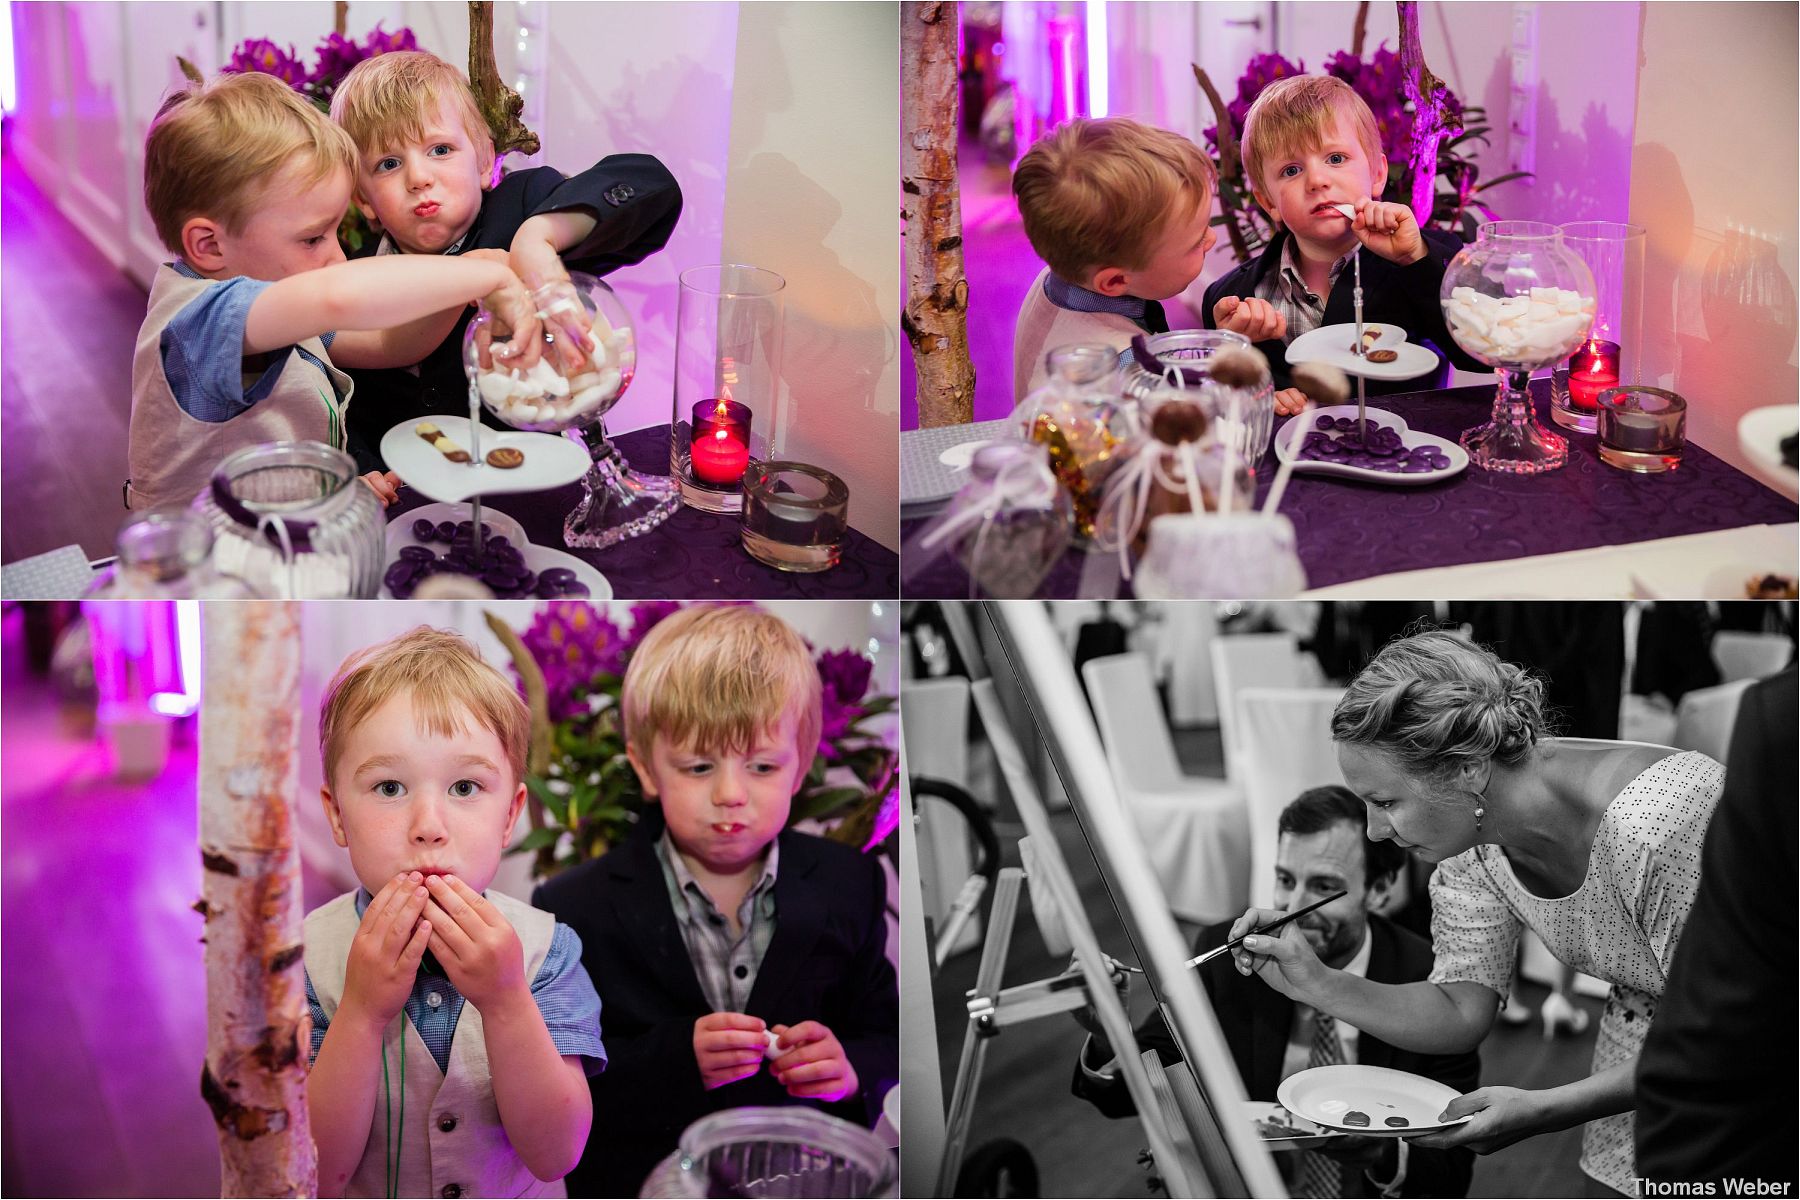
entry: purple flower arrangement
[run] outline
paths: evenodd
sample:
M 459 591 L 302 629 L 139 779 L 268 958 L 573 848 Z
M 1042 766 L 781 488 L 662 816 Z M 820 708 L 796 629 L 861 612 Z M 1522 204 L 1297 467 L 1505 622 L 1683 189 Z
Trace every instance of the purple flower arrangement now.
M 512 850 L 536 853 L 539 876 L 604 853 L 635 824 L 644 801 L 626 757 L 618 707 L 623 677 L 633 652 L 655 625 L 684 606 L 675 602 L 651 601 L 635 604 L 624 627 L 590 604 L 569 601 L 543 607 L 524 631 L 508 641 L 521 689 L 529 701 L 541 681 L 546 730 L 534 731 L 534 752 L 526 782 L 531 794 L 531 832 Z M 874 663 L 852 650 L 819 653 L 815 661 L 821 680 L 822 726 L 816 754 L 794 803 L 790 820 L 842 818 L 831 836 L 866 849 L 882 841 L 896 819 L 897 755 L 865 722 L 893 708 L 893 697 L 868 694 Z M 546 751 L 535 748 L 546 731 Z
M 363 60 L 386 52 L 418 49 L 416 38 L 410 27 L 389 34 L 378 24 L 361 45 L 335 31 L 327 35 L 315 48 L 315 66 L 309 72 L 290 45 L 284 50 L 269 39 L 249 39 L 238 46 L 223 71 L 227 73 L 261 72 L 276 76 L 323 109 L 328 110 L 332 96 L 350 70 Z

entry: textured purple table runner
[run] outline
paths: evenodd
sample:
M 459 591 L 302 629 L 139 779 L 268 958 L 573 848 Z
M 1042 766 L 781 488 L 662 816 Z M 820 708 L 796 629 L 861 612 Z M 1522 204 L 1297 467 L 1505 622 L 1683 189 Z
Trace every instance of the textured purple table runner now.
M 704 513 L 684 505 L 657 529 L 604 550 L 573 549 L 563 543 L 563 520 L 581 499 L 578 483 L 544 492 L 510 494 L 484 498 L 483 503 L 518 519 L 532 544 L 566 551 L 592 565 L 607 578 L 617 599 L 892 599 L 898 595 L 898 555 L 852 529 L 844 542 L 840 565 L 818 574 L 797 574 L 776 570 L 753 559 L 741 546 L 738 517 Z M 647 474 L 667 475 L 669 426 L 662 425 L 615 435 L 613 441 L 633 468 Z M 431 501 L 408 488 L 387 514 L 390 520 Z
M 1281 511 L 1292 520 L 1309 587 L 1323 587 L 1390 573 L 1573 551 L 1753 525 L 1795 522 L 1797 504 L 1691 442 L 1679 470 L 1657 476 L 1632 475 L 1603 465 L 1598 458 L 1596 436 L 1564 429 L 1550 422 L 1548 379 L 1531 384 L 1539 420 L 1570 442 L 1566 466 L 1539 476 L 1510 476 L 1472 467 L 1445 482 L 1417 487 L 1396 487 L 1300 473 L 1293 475 Z M 1396 413 L 1414 429 L 1455 441 L 1463 430 L 1485 422 L 1492 410 L 1493 385 L 1384 396 L 1370 406 Z M 908 598 L 966 598 L 968 577 L 957 564 L 942 559 L 904 583 Z M 1084 554 L 1073 551 L 1050 572 L 1038 594 L 1048 599 L 1077 596 Z M 1276 460 L 1272 451 L 1259 463 L 1258 504 L 1273 481 Z M 916 520 L 903 525 L 903 541 L 924 523 Z

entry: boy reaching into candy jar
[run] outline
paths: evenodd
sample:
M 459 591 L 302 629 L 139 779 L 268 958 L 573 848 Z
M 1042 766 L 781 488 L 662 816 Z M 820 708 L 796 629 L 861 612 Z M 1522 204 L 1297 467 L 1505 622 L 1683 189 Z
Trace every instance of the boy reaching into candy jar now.
M 356 144 L 355 203 L 382 235 L 362 253 L 379 257 L 394 255 L 488 258 L 508 265 L 538 297 L 547 320 L 573 321 L 585 336 L 585 313 L 564 286 L 569 268 L 597 276 L 640 261 L 665 245 L 682 210 L 680 187 L 662 163 L 647 153 L 614 154 L 571 178 L 548 166 L 514 171 L 494 181 L 495 146 L 466 79 L 452 64 L 424 51 L 386 53 L 357 64 L 333 96 L 332 115 Z M 350 448 L 362 469 L 380 468 L 379 444 L 384 432 L 400 422 L 468 412 L 468 385 L 461 356 L 466 310 L 431 348 L 403 368 L 359 370 L 353 374 L 361 400 L 349 422 Z M 552 366 L 571 376 L 585 369 L 576 361 L 582 336 L 560 338 Z

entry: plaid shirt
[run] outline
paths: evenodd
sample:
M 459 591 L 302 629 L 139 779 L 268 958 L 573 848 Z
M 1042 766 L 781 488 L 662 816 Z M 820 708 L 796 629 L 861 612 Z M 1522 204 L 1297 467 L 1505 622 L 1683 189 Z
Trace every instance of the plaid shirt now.
M 1313 293 L 1302 280 L 1296 240 L 1290 236 L 1284 246 L 1282 260 L 1277 270 L 1264 275 L 1253 292 L 1254 297 L 1267 301 L 1287 319 L 1284 343 L 1291 344 L 1294 339 L 1322 326 L 1327 296 Z M 1334 289 L 1341 274 L 1350 268 L 1352 257 L 1359 247 L 1355 247 L 1332 264 L 1329 278 Z
M 762 874 L 741 900 L 737 914 L 741 934 L 733 938 L 729 923 L 683 862 L 665 829 L 659 841 L 659 857 L 674 914 L 704 996 L 715 1012 L 744 1012 L 761 962 L 773 936 L 776 918 L 774 888 L 780 846 L 771 840 Z

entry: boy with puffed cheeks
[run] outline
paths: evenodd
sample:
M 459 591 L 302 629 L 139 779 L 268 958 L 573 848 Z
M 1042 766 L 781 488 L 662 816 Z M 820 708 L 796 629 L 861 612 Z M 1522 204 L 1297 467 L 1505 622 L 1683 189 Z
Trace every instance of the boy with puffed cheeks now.
M 1342 80 L 1324 76 L 1294 76 L 1271 83 L 1258 96 L 1247 115 L 1242 146 L 1242 164 L 1257 202 L 1279 227 L 1262 253 L 1206 288 L 1208 326 L 1233 329 L 1250 337 L 1269 360 L 1276 387 L 1275 412 L 1289 416 L 1305 408 L 1305 395 L 1291 387 L 1285 348 L 1294 338 L 1321 326 L 1354 321 L 1351 255 L 1361 246 L 1372 253 L 1361 257 L 1365 324 L 1398 324 L 1416 344 L 1428 340 L 1462 369 L 1487 369 L 1456 346 L 1445 324 L 1438 296 L 1444 269 L 1463 244 L 1451 234 L 1421 229 L 1408 205 L 1374 200 L 1387 185 L 1388 167 L 1375 118 L 1365 102 Z M 1425 385 L 1418 381 L 1367 381 L 1367 391 L 1375 394 L 1414 390 Z M 1349 205 L 1355 215 L 1346 217 L 1336 206 Z
M 811 1104 L 869 1126 L 898 1072 L 896 975 L 886 956 L 886 880 L 879 864 L 850 847 L 786 829 L 792 801 L 816 755 L 821 725 L 821 683 L 810 653 L 798 634 L 775 616 L 747 607 L 695 607 L 657 623 L 633 654 L 623 682 L 621 713 L 631 766 L 659 814 L 602 858 L 564 872 L 539 888 L 533 901 L 582 933 L 588 968 L 606 1003 L 611 1067 L 589 1083 L 606 1120 L 596 1123 L 581 1163 L 568 1179 L 571 1195 L 632 1196 L 689 1123 L 710 1112 L 747 1105 Z
M 598 276 L 638 262 L 665 245 L 681 212 L 681 191 L 673 176 L 654 156 L 638 153 L 612 154 L 572 178 L 547 165 L 514 170 L 495 180 L 495 143 L 465 77 L 455 66 L 425 51 L 400 51 L 373 56 L 354 67 L 333 95 L 331 115 L 352 137 L 357 153 L 355 203 L 381 234 L 359 254 L 487 258 L 507 264 L 533 290 L 567 283 L 569 268 Z M 358 371 L 353 375 L 364 401 L 349 423 L 353 452 L 364 467 L 380 466 L 379 443 L 386 430 L 403 421 L 467 412 L 467 383 L 461 358 L 465 316 L 405 369 Z
M 356 158 L 347 136 L 279 79 L 255 72 L 227 75 L 169 96 L 152 123 L 145 146 L 145 203 L 159 236 L 176 258 L 157 270 L 134 354 L 126 503 L 130 509 L 188 503 L 208 484 L 218 463 L 237 450 L 272 441 L 313 440 L 343 449 L 353 387 L 341 366 L 393 366 L 415 360 L 447 333 L 468 303 L 481 299 L 502 316 L 515 337 L 492 352 L 528 368 L 539 356 L 538 320 L 528 293 L 506 263 L 408 260 L 346 263 L 335 233 L 348 205 Z M 397 479 L 377 472 L 363 477 L 385 504 L 395 498 Z
M 1075 343 L 1102 344 L 1123 352 L 1137 335 L 1167 332 L 1169 327 L 1160 301 L 1182 294 L 1199 275 L 1217 236 L 1210 226 L 1217 175 L 1209 158 L 1186 137 L 1125 118 L 1071 120 L 1038 140 L 1021 160 L 1011 180 L 1027 237 L 1046 267 L 1028 291 L 1015 324 L 1013 391 L 1015 404 L 1046 381 L 1045 352 Z M 1231 315 L 1224 326 L 1247 325 L 1248 318 Z
M 309 1108 L 322 1196 L 537 1196 L 563 1194 L 558 1182 L 578 1159 L 593 1117 L 585 1073 L 604 1069 L 598 998 L 581 965 L 580 939 L 548 915 L 488 888 L 524 802 L 529 715 L 516 690 L 458 635 L 422 627 L 348 657 L 327 689 L 321 708 L 322 800 L 336 841 L 347 848 L 361 887 L 311 912 L 305 922 L 306 988 L 313 1021 Z

